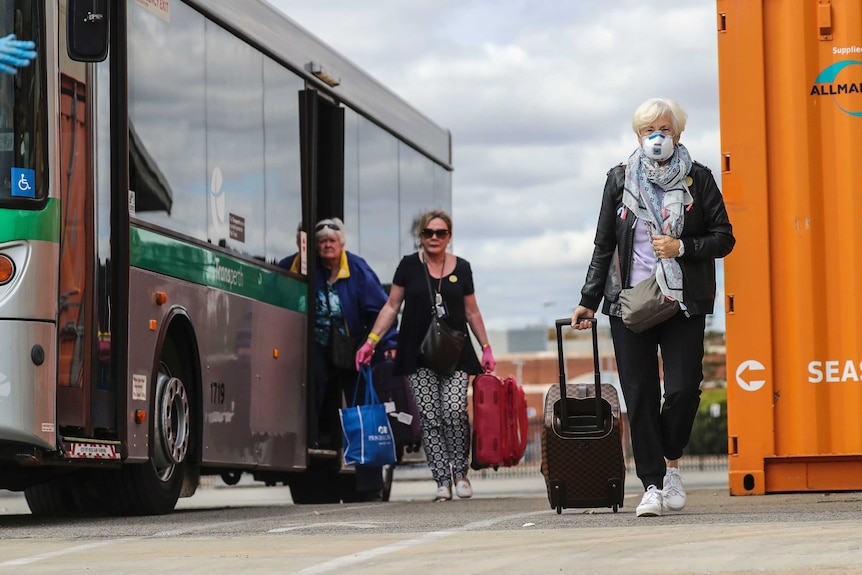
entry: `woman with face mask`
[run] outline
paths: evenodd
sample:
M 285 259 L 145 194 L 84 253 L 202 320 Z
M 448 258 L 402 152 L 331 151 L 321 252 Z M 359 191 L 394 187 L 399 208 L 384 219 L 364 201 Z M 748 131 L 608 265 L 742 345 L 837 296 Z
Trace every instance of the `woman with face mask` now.
M 603 313 L 609 316 L 618 372 L 628 412 L 636 471 L 646 491 L 636 510 L 637 516 L 660 516 L 664 510 L 679 511 L 685 506 L 685 492 L 679 471 L 679 459 L 687 445 L 699 403 L 704 349 L 705 315 L 713 312 L 716 287 L 714 260 L 730 254 L 735 242 L 722 196 L 709 169 L 693 160 L 680 140 L 688 116 L 673 100 L 655 98 L 642 103 L 635 112 L 632 123 L 639 145 L 626 162 L 609 170 L 597 225 L 594 250 L 579 303 L 572 316 L 572 327 L 589 330 L 590 324 L 582 319 L 592 318 L 604 298 Z M 623 324 L 619 295 L 622 288 L 632 287 L 643 281 L 655 281 L 664 295 L 679 302 L 679 311 L 668 320 L 637 334 Z

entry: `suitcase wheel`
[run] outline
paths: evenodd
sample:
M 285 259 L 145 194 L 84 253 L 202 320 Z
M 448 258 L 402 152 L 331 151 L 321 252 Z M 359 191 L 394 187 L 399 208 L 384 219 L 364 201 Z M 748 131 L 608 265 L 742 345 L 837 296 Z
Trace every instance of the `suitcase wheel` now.
M 619 508 L 618 504 L 614 504 L 612 508 L 614 513 L 617 513 Z
M 556 509 L 557 514 L 561 514 L 562 512 L 562 508 L 561 506 L 557 506 Z

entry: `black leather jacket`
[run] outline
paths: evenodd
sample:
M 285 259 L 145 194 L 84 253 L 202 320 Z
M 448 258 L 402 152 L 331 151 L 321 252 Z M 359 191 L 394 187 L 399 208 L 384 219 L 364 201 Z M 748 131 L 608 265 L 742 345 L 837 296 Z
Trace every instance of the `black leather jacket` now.
M 691 314 L 708 314 L 713 312 L 716 287 L 714 260 L 730 254 L 735 242 L 723 199 L 709 168 L 694 161 L 689 174 L 693 181 L 689 188 L 694 201 L 685 215 L 683 230 L 680 238 L 684 245 L 684 255 L 676 259 L 683 270 L 683 302 Z M 603 314 L 620 316 L 620 307 L 617 301 L 621 286 L 629 287 L 630 271 L 633 253 L 633 216 L 630 212 L 624 221 L 618 214 L 621 208 L 625 176 L 625 165 L 621 164 L 608 171 L 595 238 L 595 246 L 579 304 L 595 312 L 604 298 Z M 620 279 L 617 275 L 614 254 L 619 246 Z

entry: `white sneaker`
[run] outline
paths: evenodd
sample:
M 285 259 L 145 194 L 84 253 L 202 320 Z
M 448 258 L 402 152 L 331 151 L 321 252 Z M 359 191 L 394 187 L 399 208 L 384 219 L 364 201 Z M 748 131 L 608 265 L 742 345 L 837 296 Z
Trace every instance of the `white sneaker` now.
M 452 495 L 450 486 L 446 485 L 442 485 L 437 488 L 435 499 L 435 501 L 446 501 L 452 499 Z
M 680 511 L 685 507 L 686 499 L 686 495 L 678 468 L 668 467 L 663 480 L 663 496 L 664 506 L 668 509 L 674 511 Z
M 473 496 L 473 491 L 470 483 L 467 478 L 462 478 L 457 480 L 455 486 L 455 491 L 456 495 L 460 498 L 469 498 Z
M 647 517 L 662 516 L 662 492 L 657 489 L 655 485 L 650 485 L 645 492 L 641 502 L 636 509 L 636 517 Z

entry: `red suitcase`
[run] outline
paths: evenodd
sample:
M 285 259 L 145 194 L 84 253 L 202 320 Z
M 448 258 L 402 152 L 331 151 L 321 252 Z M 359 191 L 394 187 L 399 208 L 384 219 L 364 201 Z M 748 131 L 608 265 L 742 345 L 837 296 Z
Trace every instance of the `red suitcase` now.
M 571 323 L 571 319 L 560 319 L 555 322 L 559 360 L 560 385 L 549 389 L 545 399 L 542 435 L 542 472 L 545 478 L 550 505 L 559 513 L 565 508 L 611 507 L 615 513 L 624 503 L 625 467 L 621 440 L 619 399 L 613 386 L 600 382 L 596 320 L 591 319 L 595 378 L 594 384 L 566 384 L 565 363 L 563 353 L 562 327 Z
M 471 466 L 474 470 L 492 466 L 496 470 L 499 466 L 510 467 L 519 463 L 525 452 L 528 432 L 528 424 L 525 395 L 522 387 L 511 377 L 502 379 L 488 372 L 475 377 L 473 384 L 473 435 L 472 440 L 473 454 Z

